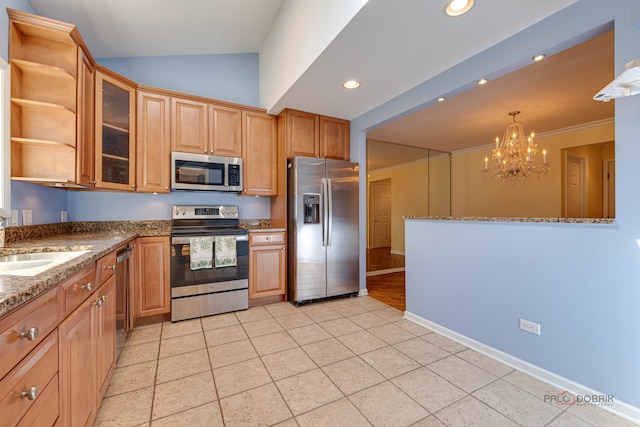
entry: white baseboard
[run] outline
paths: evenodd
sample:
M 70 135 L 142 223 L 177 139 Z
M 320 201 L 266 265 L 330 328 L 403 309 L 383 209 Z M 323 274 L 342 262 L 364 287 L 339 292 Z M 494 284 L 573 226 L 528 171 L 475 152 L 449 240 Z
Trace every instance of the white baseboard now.
M 367 296 L 369 295 L 368 290 L 367 288 L 362 288 L 364 289 L 359 289 L 359 293 L 358 296 Z
M 406 271 L 404 267 L 398 267 L 400 268 L 396 268 L 381 270 L 371 271 L 366 273 L 366 277 L 380 275 Z
M 575 395 L 587 396 L 604 394 L 539 367 L 472 339 L 407 311 L 405 311 L 404 318 L 429 329 L 457 342 L 469 348 L 551 385 L 561 390 L 565 390 Z M 598 406 L 604 409 L 636 424 L 640 424 L 640 408 L 635 407 L 615 399 L 611 406 Z

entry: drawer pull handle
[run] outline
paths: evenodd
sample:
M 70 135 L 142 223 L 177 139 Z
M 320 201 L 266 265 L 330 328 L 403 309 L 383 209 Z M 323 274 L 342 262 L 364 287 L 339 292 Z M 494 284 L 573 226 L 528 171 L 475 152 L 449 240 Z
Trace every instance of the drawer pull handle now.
M 25 398 L 25 397 L 30 400 L 33 401 L 38 397 L 38 393 L 39 391 L 38 386 L 32 386 L 26 391 L 21 392 L 21 398 Z
M 98 298 L 95 303 L 96 306 L 101 307 L 103 303 L 103 302 L 102 298 Z
M 84 290 L 91 291 L 92 289 L 92 283 L 90 282 L 85 285 L 83 285 L 80 287 Z
M 103 266 L 103 269 L 110 269 L 114 271 L 116 270 L 116 266 L 115 264 L 113 265 L 109 265 Z
M 266 240 L 269 241 L 271 240 L 271 237 L 270 236 L 266 236 Z
M 32 327 L 26 332 L 24 332 L 20 333 L 20 339 L 25 339 L 25 338 L 29 341 L 34 341 L 37 337 L 39 332 L 37 327 Z

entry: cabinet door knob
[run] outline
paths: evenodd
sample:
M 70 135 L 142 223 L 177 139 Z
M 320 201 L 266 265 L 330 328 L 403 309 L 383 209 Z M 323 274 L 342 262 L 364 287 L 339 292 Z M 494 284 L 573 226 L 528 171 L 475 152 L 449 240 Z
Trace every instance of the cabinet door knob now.
M 96 185 L 97 181 L 94 180 L 94 181 L 89 182 L 94 185 Z
M 137 185 L 136 184 L 132 184 L 131 187 L 135 189 L 136 187 L 137 189 Z
M 34 341 L 37 337 L 39 332 L 37 327 L 33 327 L 28 330 L 28 331 L 20 333 L 20 339 L 25 339 L 25 338 L 29 341 Z
M 102 306 L 104 301 L 103 301 L 102 297 L 99 297 L 94 304 L 95 305 L 98 307 L 101 307 Z
M 270 236 L 266 236 L 266 240 L 269 241 L 271 240 L 271 237 Z
M 21 394 L 21 398 L 25 398 L 26 397 L 27 399 L 32 401 L 36 399 L 38 395 L 39 390 L 38 386 L 32 386 L 26 391 L 22 391 Z
M 90 282 L 85 285 L 82 285 L 81 289 L 82 288 L 84 290 L 91 291 L 92 289 L 92 283 Z
M 164 187 L 165 190 L 169 190 L 169 187 L 167 186 Z

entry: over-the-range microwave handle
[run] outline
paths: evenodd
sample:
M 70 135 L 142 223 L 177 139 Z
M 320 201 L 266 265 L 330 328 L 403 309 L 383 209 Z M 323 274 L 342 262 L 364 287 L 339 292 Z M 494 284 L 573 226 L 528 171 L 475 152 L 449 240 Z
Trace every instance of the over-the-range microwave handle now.
M 214 235 L 199 235 L 197 236 L 175 236 L 171 238 L 171 244 L 189 244 L 191 238 L 198 238 L 211 237 Z M 235 237 L 237 242 L 238 241 L 248 241 L 248 235 L 246 234 L 241 234 L 243 235 L 227 236 L 224 237 Z

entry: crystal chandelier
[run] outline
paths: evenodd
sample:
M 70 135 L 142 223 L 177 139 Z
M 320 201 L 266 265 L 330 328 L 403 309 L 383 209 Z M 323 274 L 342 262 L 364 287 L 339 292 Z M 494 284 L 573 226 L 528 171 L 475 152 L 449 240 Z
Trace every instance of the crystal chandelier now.
M 543 161 L 540 165 L 536 160 L 538 149 L 537 144 L 533 142 L 534 135 L 533 131 L 529 137 L 525 139 L 522 123 L 515 120 L 520 111 L 513 111 L 508 113 L 513 118 L 512 122 L 507 125 L 502 140 L 496 137 L 496 145 L 494 150 L 492 150 L 492 161 L 490 166 L 489 158 L 485 156 L 483 174 L 484 180 L 493 181 L 494 175 L 498 177 L 505 183 L 510 183 L 515 185 L 518 181 L 527 182 L 528 178 L 533 174 L 538 175 L 542 173 L 547 174 L 550 169 L 550 165 L 547 161 L 547 155 L 546 150 L 542 150 L 543 157 Z

